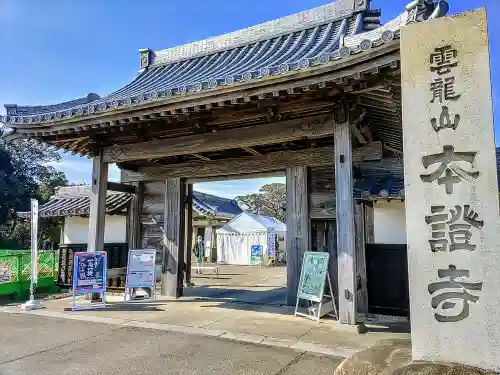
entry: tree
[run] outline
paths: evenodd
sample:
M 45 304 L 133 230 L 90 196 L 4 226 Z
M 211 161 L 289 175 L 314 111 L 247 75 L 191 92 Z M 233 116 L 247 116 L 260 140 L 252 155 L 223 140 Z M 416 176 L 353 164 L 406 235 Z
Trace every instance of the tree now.
M 17 212 L 30 210 L 30 199 L 35 198 L 42 204 L 46 202 L 55 191 L 55 187 L 67 184 L 67 180 L 63 173 L 57 171 L 47 163 L 62 160 L 57 152 L 48 150 L 46 146 L 29 140 L 18 140 L 8 143 L 0 138 L 0 247 L 29 247 L 29 224 L 18 219 Z M 54 240 L 58 243 L 60 230 L 60 222 L 50 220 L 46 222 L 40 222 L 41 240 Z M 3 133 L 0 127 L 0 137 Z
M 281 183 L 273 183 L 264 185 L 260 188 L 259 193 L 256 193 L 243 196 L 239 196 L 235 198 L 246 210 L 252 213 L 275 217 L 279 220 L 284 221 L 285 219 L 286 195 L 286 185 Z

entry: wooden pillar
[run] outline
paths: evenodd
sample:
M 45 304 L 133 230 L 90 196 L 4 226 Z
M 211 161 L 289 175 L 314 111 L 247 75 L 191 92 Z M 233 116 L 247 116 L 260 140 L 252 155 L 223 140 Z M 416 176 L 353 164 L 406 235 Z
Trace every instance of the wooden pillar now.
M 304 252 L 310 250 L 310 226 L 308 206 L 307 181 L 307 167 L 301 166 L 286 169 L 287 199 L 286 213 L 287 233 L 287 238 L 286 242 L 287 250 L 287 305 L 295 305 L 298 285 L 303 257 Z
M 185 182 L 179 178 L 166 179 L 165 186 L 164 243 L 162 262 L 161 295 L 179 298 L 182 296 L 183 290 L 184 260 L 184 229 L 185 221 L 184 217 L 185 211 L 184 203 L 185 195 Z
M 374 232 L 374 206 L 373 202 L 368 202 L 364 204 L 365 220 L 365 243 L 367 244 L 371 244 L 375 243 Z
M 356 295 L 356 268 L 355 245 L 354 210 L 353 191 L 352 160 L 352 150 L 351 137 L 347 106 L 342 102 L 334 108 L 334 145 L 336 197 L 337 244 L 338 262 L 339 308 L 339 322 L 346 324 L 357 324 Z
M 89 219 L 88 244 L 88 251 L 104 251 L 104 234 L 105 226 L 106 204 L 108 172 L 108 164 L 102 161 L 102 149 L 98 155 L 93 158 L 92 182 L 91 187 L 91 196 Z
M 140 248 L 141 227 L 140 218 L 143 202 L 143 198 L 144 184 L 141 182 L 137 182 L 133 184 L 136 186 L 136 193 L 132 197 L 127 214 L 128 218 L 127 239 L 129 249 L 136 249 Z
M 356 247 L 356 263 L 357 279 L 356 283 L 357 289 L 357 313 L 368 313 L 368 299 L 367 282 L 366 267 L 365 242 L 364 203 L 355 203 L 355 225 Z
M 332 285 L 333 293 L 338 307 L 338 261 L 337 246 L 336 225 L 335 221 L 328 221 L 328 237 L 327 241 L 328 247 L 328 251 L 330 255 L 329 262 L 329 272 L 330 278 Z
M 184 268 L 184 282 L 186 286 L 191 286 L 191 262 L 193 242 L 193 206 L 192 202 L 193 198 L 193 187 L 192 183 L 187 185 L 186 206 L 186 218 L 185 233 L 186 239 L 184 249 L 184 257 L 185 261 Z

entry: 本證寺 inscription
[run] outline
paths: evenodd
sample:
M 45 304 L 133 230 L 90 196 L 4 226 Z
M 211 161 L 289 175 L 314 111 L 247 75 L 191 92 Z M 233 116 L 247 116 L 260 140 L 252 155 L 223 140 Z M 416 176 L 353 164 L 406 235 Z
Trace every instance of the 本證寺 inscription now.
M 445 210 L 445 206 L 432 206 L 431 211 L 432 215 L 426 216 L 425 219 L 426 223 L 430 225 L 432 230 L 432 238 L 429 242 L 432 252 L 447 251 L 454 252 L 452 251 L 462 250 L 475 251 L 476 245 L 470 243 L 472 235 L 471 228 L 481 229 L 485 223 L 477 219 L 479 215 L 472 210 L 469 205 L 457 206 L 449 210 L 449 214 Z
M 435 319 L 439 322 L 458 322 L 468 317 L 470 312 L 469 307 L 469 303 L 475 303 L 479 301 L 479 297 L 468 292 L 481 292 L 483 283 L 481 282 L 473 283 L 457 280 L 457 278 L 468 278 L 471 271 L 463 269 L 457 269 L 454 265 L 450 265 L 448 269 L 438 269 L 438 278 L 447 278 L 450 280 L 431 283 L 427 289 L 432 296 L 431 304 L 434 309 L 440 308 L 444 311 L 448 311 L 452 310 L 460 304 L 462 308 L 458 314 L 447 315 L 443 315 L 439 313 L 435 313 Z
M 499 191 L 494 140 L 486 14 L 481 10 L 407 26 L 401 30 L 401 48 L 405 197 L 410 296 L 410 304 L 413 360 L 448 361 L 500 371 L 500 358 L 498 354 L 500 307 L 500 272 L 500 238 Z

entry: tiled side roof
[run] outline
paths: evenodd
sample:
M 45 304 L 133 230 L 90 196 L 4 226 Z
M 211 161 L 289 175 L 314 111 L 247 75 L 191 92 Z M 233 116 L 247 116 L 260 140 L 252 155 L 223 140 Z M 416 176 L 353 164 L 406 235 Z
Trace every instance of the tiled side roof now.
M 90 196 L 78 196 L 74 197 L 66 196 L 56 196 L 43 205 L 39 207 L 39 217 L 55 217 L 78 216 L 85 216 L 89 215 L 90 209 Z M 110 215 L 124 214 L 127 206 L 131 199 L 131 194 L 125 193 L 115 193 L 113 194 L 109 194 L 106 199 L 106 213 Z M 22 212 L 17 214 L 21 217 L 29 218 L 31 212 Z
M 87 95 L 87 96 L 70 101 L 65 102 L 51 105 L 35 106 L 19 106 L 14 104 L 12 105 L 6 104 L 5 106 L 7 115 L 20 116 L 31 116 L 62 111 L 75 107 L 91 103 L 101 98 L 98 94 L 91 93 Z
M 380 177 L 369 176 L 357 181 L 355 185 L 355 198 L 367 200 L 390 199 L 405 199 L 404 190 L 404 181 L 402 176 L 390 176 Z
M 193 208 L 202 215 L 211 216 L 233 217 L 243 212 L 235 200 L 219 197 L 195 191 L 193 194 Z

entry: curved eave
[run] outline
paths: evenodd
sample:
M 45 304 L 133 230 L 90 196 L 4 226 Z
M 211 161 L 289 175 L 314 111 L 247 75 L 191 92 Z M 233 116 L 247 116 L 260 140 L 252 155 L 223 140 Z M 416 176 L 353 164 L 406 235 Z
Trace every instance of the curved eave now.
M 26 133 L 56 130 L 60 124 L 77 123 L 102 117 L 108 115 L 139 110 L 150 107 L 166 105 L 216 95 L 224 92 L 284 81 L 294 78 L 298 75 L 305 76 L 323 71 L 334 70 L 357 59 L 358 56 L 394 43 L 400 37 L 400 28 L 407 23 L 418 21 L 419 6 L 417 1 L 415 6 L 384 26 L 362 33 L 363 13 L 359 13 L 343 20 L 332 22 L 310 29 L 295 32 L 222 52 L 166 65 L 154 66 L 146 70 L 127 86 L 103 98 L 86 105 L 32 116 L 0 116 L 0 121 Z M 442 15 L 435 10 L 431 17 L 436 17 Z
M 286 36 L 260 42 L 258 47 L 250 45 L 226 52 L 166 66 L 153 67 L 139 75 L 134 81 L 122 89 L 88 105 L 72 108 L 57 112 L 34 116 L 4 116 L 1 120 L 13 128 L 30 129 L 55 126 L 62 123 L 75 122 L 88 118 L 94 118 L 109 114 L 123 112 L 190 99 L 204 94 L 211 95 L 248 85 L 268 84 L 268 82 L 289 79 L 300 73 L 311 73 L 326 68 L 330 69 L 343 62 L 348 61 L 359 54 L 393 41 L 399 37 L 397 29 L 392 30 L 386 27 L 380 27 L 377 33 L 369 32 L 373 40 L 364 39 L 357 45 L 343 45 L 354 34 L 362 16 L 361 12 L 350 20 L 344 20 L 336 24 L 332 23 Z M 207 63 L 211 59 L 218 61 L 207 66 L 202 75 L 193 72 L 198 67 Z M 244 60 L 235 58 L 231 65 L 225 65 L 227 58 L 240 54 L 244 55 Z M 281 58 L 280 46 L 286 43 L 291 44 Z M 260 59 L 254 58 L 250 52 L 256 52 Z M 349 30 L 351 35 L 344 35 Z

